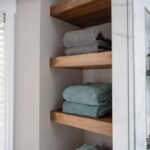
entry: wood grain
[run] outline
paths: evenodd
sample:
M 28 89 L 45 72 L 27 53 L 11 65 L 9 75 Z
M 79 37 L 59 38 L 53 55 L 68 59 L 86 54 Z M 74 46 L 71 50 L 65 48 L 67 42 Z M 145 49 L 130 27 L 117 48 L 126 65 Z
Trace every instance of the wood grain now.
M 102 24 L 104 23 L 111 22 L 111 0 L 62 0 L 61 2 L 57 4 L 50 7 L 50 15 L 57 18 L 65 21 L 78 26 L 81 27 L 86 27 L 94 25 Z
M 109 136 L 111 137 L 112 135 L 112 117 L 110 116 L 104 117 L 99 119 L 95 119 L 91 118 L 83 117 L 75 115 L 68 114 L 61 112 L 63 111 L 57 110 L 55 111 L 51 111 L 50 115 L 51 121 L 57 123 L 78 128 L 85 130 L 90 131 L 95 133 L 104 135 Z
M 111 68 L 112 64 L 112 52 L 108 51 L 110 52 L 93 53 L 89 54 L 85 54 L 69 56 L 63 56 L 50 58 L 50 67 L 55 68 L 71 68 L 84 69 L 88 69 L 105 68 Z

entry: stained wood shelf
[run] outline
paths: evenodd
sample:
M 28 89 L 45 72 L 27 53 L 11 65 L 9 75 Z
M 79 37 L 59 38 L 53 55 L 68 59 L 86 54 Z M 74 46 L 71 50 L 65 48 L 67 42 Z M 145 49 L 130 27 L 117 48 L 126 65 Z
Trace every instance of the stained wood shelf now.
M 93 53 L 89 54 L 85 54 L 69 56 L 63 56 L 50 58 L 50 67 L 55 68 L 68 68 L 85 69 L 90 69 L 107 68 L 111 68 L 112 66 L 112 53 L 110 50 L 109 52 Z
M 112 118 L 111 116 L 103 117 L 99 119 L 95 119 L 86 117 L 76 116 L 78 115 L 73 115 L 65 113 L 64 114 L 61 110 L 57 110 L 55 111 L 51 111 L 50 115 L 51 121 L 59 124 L 70 126 L 78 128 L 89 131 L 99 134 L 105 135 L 111 137 L 112 135 Z
M 85 27 L 102 24 L 109 22 L 111 22 L 111 0 L 62 0 L 62 1 L 55 5 L 52 5 L 50 8 L 50 15 L 57 18 L 70 23 L 77 26 L 81 27 Z

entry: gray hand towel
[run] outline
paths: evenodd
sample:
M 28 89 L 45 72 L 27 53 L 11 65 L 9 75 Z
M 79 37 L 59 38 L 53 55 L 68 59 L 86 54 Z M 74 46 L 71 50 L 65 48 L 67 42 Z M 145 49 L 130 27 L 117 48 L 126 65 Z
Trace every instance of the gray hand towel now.
M 75 47 L 79 46 L 90 45 L 95 44 L 97 41 L 101 40 L 106 42 L 110 44 L 111 44 L 111 41 L 108 39 L 104 38 L 104 37 L 101 31 L 96 27 L 97 28 L 91 27 L 93 28 L 89 28 L 75 31 L 71 31 L 66 33 L 63 39 L 63 42 L 66 47 Z

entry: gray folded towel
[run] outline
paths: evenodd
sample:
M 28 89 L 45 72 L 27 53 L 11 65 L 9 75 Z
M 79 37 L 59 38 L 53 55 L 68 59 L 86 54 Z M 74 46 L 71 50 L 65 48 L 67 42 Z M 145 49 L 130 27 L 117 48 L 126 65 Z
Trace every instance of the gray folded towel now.
M 85 104 L 74 103 L 65 101 L 63 102 L 63 106 L 62 108 L 63 112 L 77 115 L 91 117 L 96 118 L 101 117 L 112 112 L 112 104 L 110 103 L 105 106 L 101 107 L 99 106 L 83 105 Z
M 79 54 L 92 53 L 98 52 L 109 51 L 111 50 L 111 46 L 110 44 L 103 41 L 100 41 L 96 43 L 91 45 L 80 46 L 76 47 L 66 48 L 65 53 L 65 55 L 75 55 Z
M 63 39 L 63 42 L 66 47 L 75 47 L 87 45 L 91 45 L 96 43 L 96 42 L 100 40 L 103 41 L 107 42 L 107 43 L 111 44 L 111 41 L 109 39 L 105 38 L 104 37 L 101 31 L 96 27 L 95 28 L 93 27 L 91 28 L 89 28 L 75 31 L 71 31 L 66 33 Z
M 77 149 L 75 150 L 100 150 L 100 146 L 95 146 L 84 144 L 84 145 Z

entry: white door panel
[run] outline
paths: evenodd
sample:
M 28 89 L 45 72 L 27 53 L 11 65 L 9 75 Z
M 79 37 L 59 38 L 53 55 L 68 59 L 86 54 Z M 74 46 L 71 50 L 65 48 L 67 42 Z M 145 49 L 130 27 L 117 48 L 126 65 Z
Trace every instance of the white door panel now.
M 134 65 L 134 87 L 135 93 L 134 108 L 134 118 L 135 116 L 134 125 L 134 149 L 137 150 L 146 150 L 147 148 L 147 138 L 149 134 L 150 125 L 149 122 L 149 109 L 150 87 L 150 77 L 145 76 L 147 71 L 146 71 L 149 66 L 147 66 L 147 55 L 150 51 L 149 46 L 150 48 L 150 33 L 148 33 L 148 23 L 150 27 L 150 17 L 146 17 L 148 10 L 150 13 L 150 0 L 133 0 L 133 33 L 134 53 L 133 57 Z

